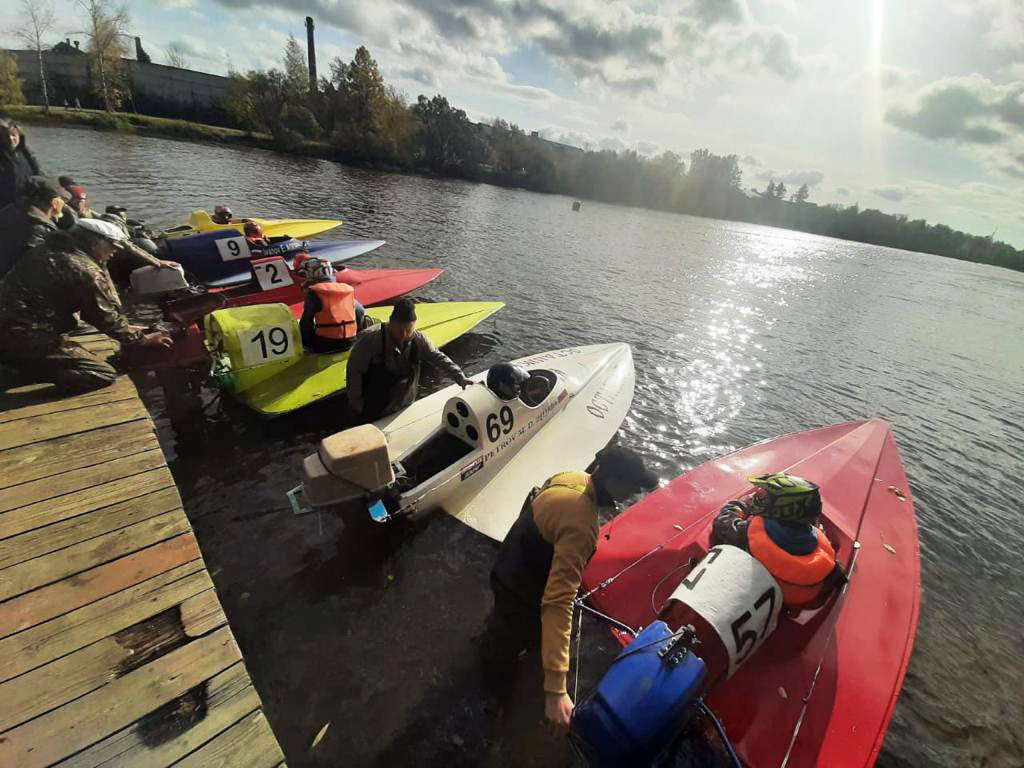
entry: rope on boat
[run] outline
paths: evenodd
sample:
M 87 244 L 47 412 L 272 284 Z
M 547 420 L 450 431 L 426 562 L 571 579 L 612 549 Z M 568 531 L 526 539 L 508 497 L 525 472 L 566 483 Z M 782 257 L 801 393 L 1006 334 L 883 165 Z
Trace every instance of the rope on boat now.
M 739 759 L 722 725 L 712 711 L 701 698 L 697 700 L 697 705 L 698 709 L 712 724 L 726 749 L 734 767 L 735 768 L 743 768 L 742 764 Z

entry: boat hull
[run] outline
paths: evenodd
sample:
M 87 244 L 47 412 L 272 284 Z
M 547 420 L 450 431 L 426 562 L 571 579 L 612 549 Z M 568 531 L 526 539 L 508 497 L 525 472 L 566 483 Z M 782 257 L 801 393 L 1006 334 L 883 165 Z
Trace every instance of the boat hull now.
M 297 238 L 309 238 L 343 225 L 340 220 L 300 219 L 268 219 L 256 217 L 232 219 L 230 223 L 224 225 L 215 223 L 205 210 L 196 210 L 190 216 L 188 224 L 176 226 L 163 231 L 160 236 L 169 239 L 175 239 L 213 231 L 232 231 L 243 233 L 245 224 L 249 222 L 259 223 L 263 230 L 265 236 L 270 237 L 286 235 Z
M 820 610 L 783 618 L 758 652 L 734 676 L 714 688 L 706 700 L 721 719 L 734 746 L 748 767 L 872 766 L 881 747 L 911 656 L 920 603 L 920 572 L 917 527 L 910 493 L 889 424 L 875 419 L 823 428 L 766 441 L 700 466 L 635 505 L 603 527 L 598 550 L 584 574 L 583 591 L 592 607 L 634 628 L 648 625 L 669 595 L 708 549 L 709 524 L 723 503 L 746 492 L 746 476 L 786 470 L 807 478 L 821 486 L 826 530 L 838 545 L 837 555 L 844 564 L 855 563 L 846 593 Z

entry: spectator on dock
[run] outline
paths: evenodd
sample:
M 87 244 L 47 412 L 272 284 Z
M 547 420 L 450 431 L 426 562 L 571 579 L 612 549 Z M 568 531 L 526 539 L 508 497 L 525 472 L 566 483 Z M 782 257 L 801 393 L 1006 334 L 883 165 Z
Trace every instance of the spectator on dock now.
M 0 117 L 0 208 L 15 202 L 19 196 L 22 187 L 30 177 L 42 175 L 42 171 L 38 162 L 28 147 L 20 127 L 12 120 Z
M 125 244 L 124 232 L 108 222 L 87 218 L 67 232 L 53 232 L 32 258 L 21 259 L 0 284 L 0 325 L 5 331 L 0 337 L 0 390 L 24 384 L 51 382 L 64 394 L 77 394 L 107 387 L 117 378 L 117 371 L 107 362 L 96 357 L 67 336 L 78 327 L 78 317 L 125 345 L 172 346 L 172 339 L 163 332 L 146 332 L 143 327 L 131 324 L 125 316 L 105 265 Z
M 68 195 L 58 184 L 44 177 L 32 176 L 24 183 L 21 199 L 0 209 L 0 278 L 1 280 L 30 249 L 42 243 L 47 235 L 57 230 L 57 222 L 60 218 Z

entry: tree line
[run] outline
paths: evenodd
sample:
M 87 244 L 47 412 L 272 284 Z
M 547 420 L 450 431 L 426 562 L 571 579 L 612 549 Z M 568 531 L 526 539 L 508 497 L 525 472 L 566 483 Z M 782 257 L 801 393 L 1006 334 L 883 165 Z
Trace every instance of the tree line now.
M 668 150 L 651 158 L 632 151 L 588 151 L 548 142 L 498 118 L 488 125 L 471 122 L 464 111 L 451 106 L 442 95 L 420 96 L 412 103 L 385 81 L 367 48 L 361 46 L 349 63 L 337 57 L 330 62 L 330 75 L 311 85 L 304 50 L 292 36 L 287 42 L 281 68 L 230 73 L 223 117 L 213 122 L 272 135 L 279 149 L 328 156 L 340 161 L 436 174 L 612 203 L 768 225 L 1024 270 L 1024 252 L 989 237 L 975 236 L 918 219 L 852 206 L 814 204 L 806 183 L 790 194 L 783 181 L 772 180 L 764 191 L 744 190 L 737 155 L 717 155 L 703 148 L 684 158 Z M 106 73 L 97 79 L 97 98 L 109 110 L 132 96 L 124 81 L 122 59 L 127 15 L 110 0 L 76 0 L 89 22 L 88 50 L 96 69 Z M 39 22 L 26 15 L 25 38 L 40 46 Z M 12 89 L 4 84 L 13 63 L 0 61 L 0 96 Z M 167 105 L 137 103 L 132 106 L 151 114 L 165 115 Z M 49 0 L 24 0 L 26 13 L 30 5 Z

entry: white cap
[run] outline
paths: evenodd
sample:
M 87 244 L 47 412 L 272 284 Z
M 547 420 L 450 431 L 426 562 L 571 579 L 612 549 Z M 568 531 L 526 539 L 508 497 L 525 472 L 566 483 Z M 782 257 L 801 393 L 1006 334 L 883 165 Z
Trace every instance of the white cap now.
M 102 236 L 116 243 L 123 242 L 127 239 L 123 230 L 115 224 L 100 219 L 88 218 L 80 218 L 75 225 L 76 228 L 87 231 L 93 234 Z

